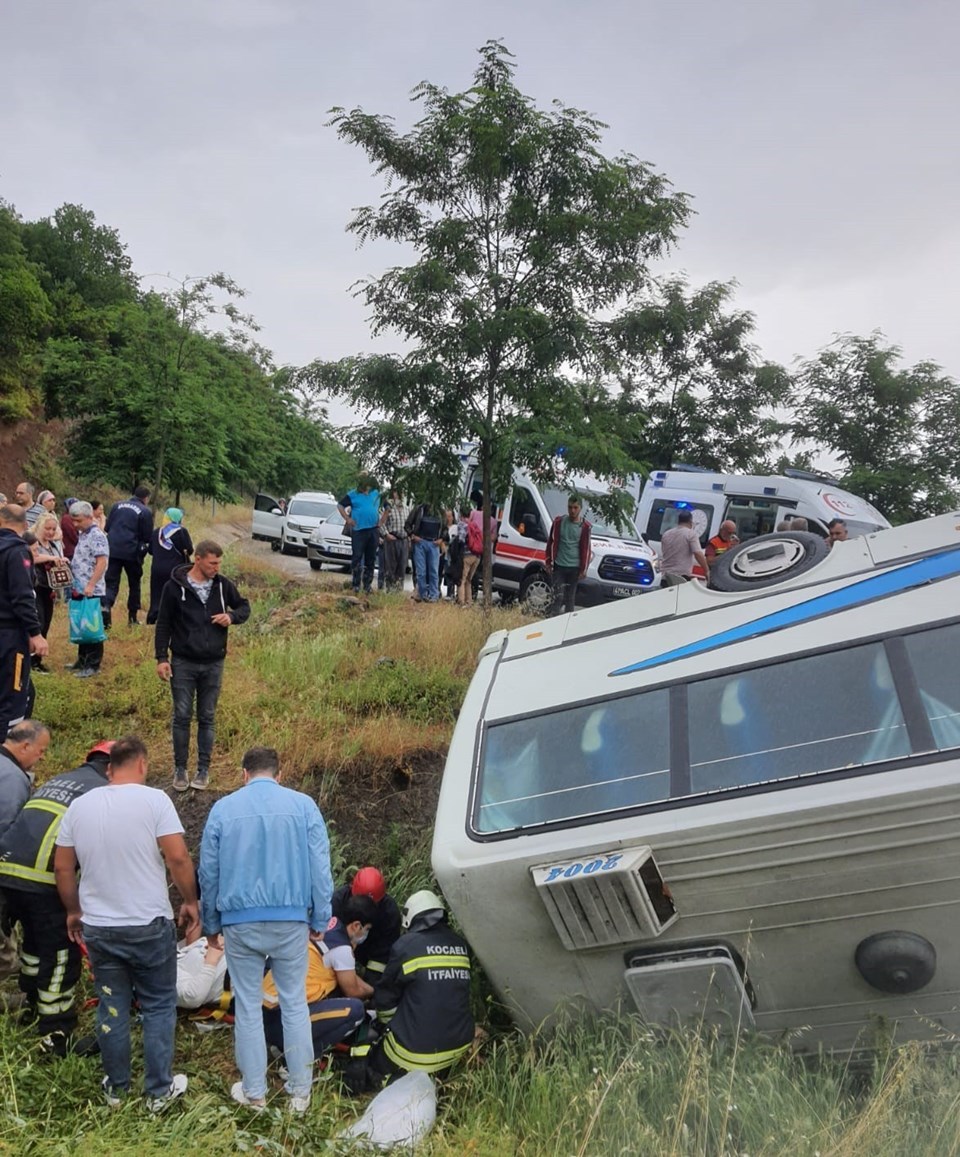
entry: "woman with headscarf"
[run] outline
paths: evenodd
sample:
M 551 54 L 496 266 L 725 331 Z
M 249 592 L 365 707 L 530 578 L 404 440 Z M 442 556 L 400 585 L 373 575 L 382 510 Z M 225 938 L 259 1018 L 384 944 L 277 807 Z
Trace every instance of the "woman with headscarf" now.
M 153 532 L 149 549 L 152 558 L 150 584 L 150 605 L 146 621 L 148 625 L 155 624 L 158 616 L 162 590 L 177 566 L 189 561 L 193 552 L 193 546 L 189 533 L 182 524 L 183 512 L 179 508 L 171 507 L 166 510 L 162 525 Z

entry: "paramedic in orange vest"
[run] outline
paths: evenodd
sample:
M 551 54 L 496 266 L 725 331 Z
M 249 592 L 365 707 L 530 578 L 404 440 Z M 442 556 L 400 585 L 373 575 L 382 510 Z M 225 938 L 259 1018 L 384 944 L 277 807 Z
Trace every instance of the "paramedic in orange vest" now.
M 737 524 L 731 520 L 727 520 L 721 523 L 718 533 L 709 540 L 705 549 L 705 555 L 708 562 L 712 563 L 715 558 L 740 543 L 737 532 Z

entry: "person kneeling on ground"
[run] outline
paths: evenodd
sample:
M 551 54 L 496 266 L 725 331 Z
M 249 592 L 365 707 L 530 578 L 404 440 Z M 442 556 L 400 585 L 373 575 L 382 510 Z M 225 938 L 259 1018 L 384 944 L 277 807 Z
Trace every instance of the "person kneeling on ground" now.
M 383 1038 L 370 1048 L 367 1057 L 367 1079 L 372 1087 L 387 1077 L 388 1083 L 410 1071 L 423 1071 L 443 1078 L 455 1062 L 465 1055 L 473 1042 L 475 1030 L 470 1004 L 471 968 L 468 948 L 464 940 L 449 928 L 442 900 L 428 889 L 414 893 L 403 907 L 402 920 L 405 931 L 392 947 L 387 968 L 375 991 L 374 999 L 379 1022 L 387 1027 Z
M 306 989 L 315 1059 L 353 1033 L 365 1020 L 364 1000 L 373 995 L 374 989 L 357 975 L 354 949 L 365 941 L 376 916 L 376 905 L 368 896 L 351 896 L 342 908 L 343 919 L 332 918 L 320 941 L 311 939 L 308 946 L 308 964 Z M 268 972 L 264 980 L 264 1028 L 268 1045 L 276 1052 L 283 1053 L 283 1035 L 279 999 L 272 973 Z
M 385 970 L 391 947 L 401 934 L 401 915 L 397 903 L 387 892 L 384 877 L 376 867 L 366 866 L 357 871 L 350 883 L 344 884 L 334 892 L 332 900 L 333 915 L 345 921 L 346 906 L 352 897 L 367 896 L 373 901 L 376 911 L 368 937 L 353 947 L 357 966 L 369 983 L 376 985 Z

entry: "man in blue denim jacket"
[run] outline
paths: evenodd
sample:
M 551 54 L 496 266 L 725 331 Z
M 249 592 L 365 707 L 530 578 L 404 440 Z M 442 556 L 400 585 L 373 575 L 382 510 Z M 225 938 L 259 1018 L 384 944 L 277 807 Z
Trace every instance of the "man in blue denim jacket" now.
M 285 1085 L 291 1111 L 303 1113 L 309 1106 L 313 1058 L 312 1036 L 306 997 L 307 937 L 319 937 L 330 919 L 333 888 L 327 831 L 317 804 L 305 794 L 280 786 L 279 757 L 274 749 L 254 747 L 243 758 L 244 788 L 221 799 L 211 808 L 202 838 L 199 869 L 203 928 L 209 943 L 220 944 L 221 933 L 235 998 L 235 1056 L 242 1080 L 234 1084 L 230 1093 L 237 1102 L 258 1109 L 265 1106 L 267 1054 L 262 1011 L 262 983 L 268 956 L 280 1002 L 288 1077 Z

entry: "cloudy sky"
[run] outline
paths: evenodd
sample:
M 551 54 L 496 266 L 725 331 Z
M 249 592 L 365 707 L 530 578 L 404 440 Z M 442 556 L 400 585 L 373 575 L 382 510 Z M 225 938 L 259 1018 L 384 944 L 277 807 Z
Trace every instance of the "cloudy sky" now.
M 609 123 L 608 153 L 628 149 L 693 196 L 697 215 L 668 263 L 695 281 L 737 279 L 737 305 L 754 311 L 763 355 L 787 362 L 811 355 L 837 332 L 883 330 L 913 360 L 932 358 L 960 377 L 959 295 L 960 233 L 957 212 L 960 6 L 950 0 L 486 0 L 467 5 L 451 0 L 354 0 L 346 5 L 309 0 L 33 0 L 5 6 L 0 95 L 0 194 L 29 219 L 47 215 L 65 201 L 79 202 L 121 233 L 139 274 L 199 274 L 222 268 L 249 290 L 248 303 L 279 363 L 333 358 L 369 348 L 362 306 L 347 293 L 351 283 L 395 259 L 386 248 L 358 249 L 344 228 L 352 207 L 375 200 L 381 190 L 363 157 L 324 127 L 331 105 L 358 106 L 410 123 L 409 90 L 423 78 L 457 89 L 468 86 L 483 41 L 501 37 L 518 59 L 517 84 L 544 105 L 556 97 Z

